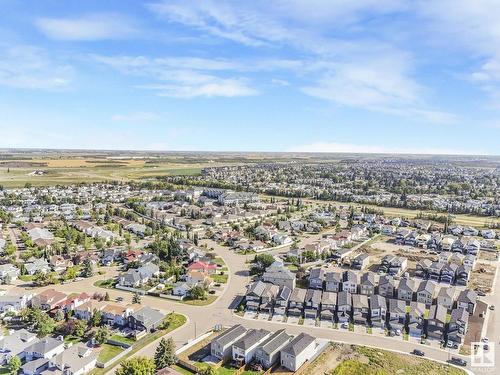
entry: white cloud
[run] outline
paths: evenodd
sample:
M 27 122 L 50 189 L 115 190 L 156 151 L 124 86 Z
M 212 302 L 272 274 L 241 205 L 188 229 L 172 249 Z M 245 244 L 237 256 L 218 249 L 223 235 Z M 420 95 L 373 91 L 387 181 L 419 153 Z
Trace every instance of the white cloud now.
M 160 117 L 158 114 L 150 112 L 134 112 L 136 113 L 120 114 L 116 114 L 111 117 L 112 121 L 119 122 L 147 122 L 154 121 L 160 119 Z
M 23 45 L 25 46 L 7 47 L 3 48 L 0 52 L 0 84 L 12 87 L 28 89 L 44 89 L 48 90 L 61 89 L 69 86 L 73 75 L 73 70 L 71 66 L 59 63 L 49 56 L 46 50 L 37 47 Z
M 416 148 L 408 147 L 393 147 L 353 144 L 329 142 L 318 142 L 315 143 L 300 145 L 293 147 L 287 151 L 292 152 L 323 153 L 363 153 L 396 154 L 422 154 L 461 155 L 467 155 L 472 154 L 477 155 L 482 153 L 470 150 L 463 150 L 432 148 L 420 147 Z
M 204 97 L 208 98 L 217 97 L 231 97 L 250 96 L 257 95 L 259 92 L 255 89 L 248 86 L 244 80 L 232 79 L 222 79 L 214 77 L 211 77 L 208 82 L 189 84 L 188 82 L 184 82 L 181 84 L 167 84 L 145 85 L 138 87 L 156 91 L 159 96 L 165 96 L 179 98 L 187 98 Z
M 239 64 L 221 60 L 214 60 L 191 58 L 157 58 L 153 59 L 142 56 L 133 57 L 127 56 L 112 57 L 93 55 L 92 59 L 127 74 L 145 77 L 155 81 L 154 83 L 138 85 L 138 88 L 155 91 L 160 96 L 166 96 L 178 98 L 213 97 L 235 97 L 256 95 L 260 92 L 255 88 L 251 87 L 247 79 L 243 77 L 223 77 L 215 75 L 215 71 L 224 73 L 228 71 L 237 70 L 241 68 Z
M 49 38 L 60 40 L 75 41 L 89 41 L 122 38 L 136 33 L 136 29 L 133 25 L 132 21 L 125 17 L 117 14 L 95 14 L 78 17 L 66 18 L 38 18 L 35 23 L 39 30 Z

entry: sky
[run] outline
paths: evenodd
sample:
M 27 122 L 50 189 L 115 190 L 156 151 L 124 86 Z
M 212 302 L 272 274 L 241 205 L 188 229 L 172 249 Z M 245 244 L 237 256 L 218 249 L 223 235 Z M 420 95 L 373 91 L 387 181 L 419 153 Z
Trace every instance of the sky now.
M 84 0 L 0 0 L 0 148 L 47 148 L 224 151 L 425 153 L 448 154 L 500 154 L 500 0 L 294 0 L 254 1 Z

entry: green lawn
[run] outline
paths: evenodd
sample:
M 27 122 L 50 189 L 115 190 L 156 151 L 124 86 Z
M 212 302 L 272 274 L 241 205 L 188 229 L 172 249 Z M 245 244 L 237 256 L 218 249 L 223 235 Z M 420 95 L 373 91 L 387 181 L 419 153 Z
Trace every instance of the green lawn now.
M 117 334 L 110 336 L 110 340 L 116 341 L 119 342 L 130 345 L 133 345 L 136 341 L 136 340 L 126 337 Z
M 119 354 L 125 350 L 122 347 L 108 344 L 104 344 L 100 347 L 102 347 L 101 351 L 99 352 L 98 361 L 104 363 L 115 357 Z
M 210 304 L 214 302 L 217 298 L 217 296 L 213 295 L 208 295 L 207 299 L 203 300 L 196 300 L 186 299 L 182 301 L 178 301 L 186 304 L 196 306 L 205 306 Z
M 114 288 L 117 283 L 118 282 L 114 279 L 107 279 L 105 280 L 99 280 L 94 283 L 94 286 L 111 289 Z
M 215 283 L 227 283 L 228 279 L 228 275 L 226 274 L 223 275 L 219 274 L 214 274 L 210 276 Z
M 33 281 L 34 277 L 34 275 L 20 275 L 19 278 L 20 280 L 25 282 L 29 282 Z

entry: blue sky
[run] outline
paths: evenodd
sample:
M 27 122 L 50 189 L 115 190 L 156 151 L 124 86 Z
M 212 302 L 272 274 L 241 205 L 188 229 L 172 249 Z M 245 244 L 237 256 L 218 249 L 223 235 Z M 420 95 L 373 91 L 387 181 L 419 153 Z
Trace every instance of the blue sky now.
M 0 0 L 0 147 L 17 147 L 172 150 L 373 152 L 500 154 L 500 0 L 442 0 L 438 1 L 368 0 L 184 1 L 151 0 L 146 2 L 131 0 L 82 1 L 34 0 Z

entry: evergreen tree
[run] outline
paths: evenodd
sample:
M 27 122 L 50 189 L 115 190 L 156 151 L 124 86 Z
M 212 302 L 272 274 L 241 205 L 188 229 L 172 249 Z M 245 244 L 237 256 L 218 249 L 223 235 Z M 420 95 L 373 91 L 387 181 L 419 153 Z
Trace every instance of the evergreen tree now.
M 166 339 L 162 338 L 156 350 L 154 358 L 157 371 L 171 365 L 177 363 L 177 358 L 175 354 L 175 346 L 172 338 Z

